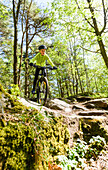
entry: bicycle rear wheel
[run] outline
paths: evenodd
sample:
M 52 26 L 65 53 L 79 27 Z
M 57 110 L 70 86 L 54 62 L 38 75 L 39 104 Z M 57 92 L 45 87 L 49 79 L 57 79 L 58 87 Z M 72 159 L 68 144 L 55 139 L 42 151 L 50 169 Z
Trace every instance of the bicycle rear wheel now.
M 43 77 L 39 79 L 37 86 L 38 86 L 37 97 L 38 103 L 43 104 L 41 105 L 45 105 L 45 104 L 47 101 L 48 91 L 49 93 L 48 81 L 46 77 Z

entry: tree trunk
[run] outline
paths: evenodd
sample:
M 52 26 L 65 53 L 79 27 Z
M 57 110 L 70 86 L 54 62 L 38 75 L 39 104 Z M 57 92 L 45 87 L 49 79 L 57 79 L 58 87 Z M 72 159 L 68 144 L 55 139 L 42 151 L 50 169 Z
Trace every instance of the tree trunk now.
M 23 55 L 23 43 L 24 37 L 24 33 L 23 33 L 21 45 L 21 52 L 20 61 L 19 68 L 18 81 L 18 85 L 20 89 L 21 87 L 20 82 L 21 70 L 22 61 Z
M 75 80 L 73 70 L 73 66 L 71 64 L 71 69 L 72 81 L 73 79 L 72 83 L 72 87 L 74 95 L 75 95 Z
M 18 84 L 18 80 L 17 69 L 17 41 L 18 43 L 17 38 L 18 31 L 17 28 L 18 18 L 21 2 L 21 0 L 19 0 L 17 6 L 15 10 L 15 1 L 14 0 L 12 1 L 13 5 L 13 13 L 14 27 L 14 53 L 13 66 L 14 80 L 14 84 Z
M 100 46 L 100 51 L 105 63 L 107 68 L 108 68 L 108 57 L 106 52 L 104 43 L 103 42 L 101 36 L 99 41 L 98 39 L 99 48 Z
M 94 74 L 94 78 L 96 89 L 97 94 L 98 92 L 98 87 L 95 75 Z
M 69 91 L 68 84 L 66 78 L 65 79 L 65 85 L 66 89 L 67 97 L 69 97 Z
M 64 96 L 64 87 L 62 86 L 62 82 L 60 78 L 59 82 L 60 88 L 60 97 L 63 98 Z
M 100 30 L 102 31 L 99 31 L 97 21 L 95 17 L 94 10 L 94 8 L 92 6 L 91 0 L 87 0 L 88 4 L 89 4 L 89 8 L 91 13 L 91 18 L 93 23 L 93 27 L 95 31 L 95 35 L 97 36 L 97 40 L 100 48 L 100 52 L 103 58 L 107 68 L 108 68 L 108 58 L 105 48 L 105 46 L 102 40 L 102 36 L 101 36 L 105 29 L 107 24 L 106 25 L 107 21 L 106 22 L 107 18 L 106 13 L 107 9 L 106 11 L 105 8 L 104 0 L 102 2 L 103 9 L 104 13 L 104 25 L 102 29 Z
M 79 71 L 77 65 L 76 66 L 77 73 L 78 77 L 78 78 L 77 82 L 79 80 L 80 87 L 82 94 L 84 92 L 82 84 L 80 77 Z M 78 85 L 78 82 L 77 83 Z
M 75 87 L 74 84 L 75 84 L 75 78 L 74 79 L 73 66 L 72 63 L 71 63 L 71 75 L 72 75 L 72 79 L 73 81 L 72 81 L 72 88 L 73 88 L 73 92 L 75 96 Z M 71 55 L 73 55 L 73 52 L 72 52 L 72 45 L 71 45 L 71 40 L 69 40 L 69 44 L 70 44 L 70 51 L 71 51 Z M 70 62 L 71 62 L 71 61 Z
M 23 44 L 25 32 L 24 29 L 24 20 L 25 6 L 25 0 L 24 1 L 24 7 L 22 16 L 21 21 L 22 27 L 22 31 L 23 35 L 22 35 L 21 48 L 21 54 L 19 68 L 18 80 L 18 84 L 20 90 L 21 88 L 20 80 L 21 72 L 21 68 L 23 55 Z
M 26 52 L 25 65 L 25 96 L 28 97 L 27 94 L 28 96 L 28 17 L 27 15 L 26 24 Z
M 15 15 L 15 4 L 14 0 L 13 1 L 13 12 L 14 26 L 14 52 L 13 65 L 14 81 L 14 84 L 17 84 L 17 19 Z
M 60 98 L 60 86 L 58 78 L 57 79 L 57 83 L 59 95 Z
M 86 78 L 86 80 L 87 92 L 89 92 L 89 81 L 88 74 L 85 62 L 84 53 L 84 48 L 83 50 L 83 59 L 84 67 Z
M 68 76 L 69 86 L 69 91 L 72 96 L 72 90 L 71 83 L 70 76 Z
M 82 84 L 80 77 L 78 66 L 76 56 L 76 50 L 75 41 L 76 41 L 74 36 L 74 53 L 73 51 L 74 54 L 73 59 L 75 64 L 76 72 L 77 70 L 78 80 L 76 78 L 77 82 L 79 79 L 80 88 L 82 93 L 83 93 L 83 89 Z M 78 85 L 78 82 L 77 83 Z
M 76 96 L 78 93 L 78 79 L 77 75 L 78 77 L 76 70 L 75 73 L 76 85 L 75 84 L 76 88 Z
M 14 61 L 13 65 L 14 75 L 14 84 L 15 84 L 19 83 L 17 81 L 17 24 L 15 19 L 14 26 Z

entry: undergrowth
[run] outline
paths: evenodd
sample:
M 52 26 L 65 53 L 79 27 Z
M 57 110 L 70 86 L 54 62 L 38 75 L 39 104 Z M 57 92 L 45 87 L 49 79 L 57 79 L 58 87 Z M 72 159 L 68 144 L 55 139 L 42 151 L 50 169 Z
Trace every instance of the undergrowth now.
M 87 164 L 86 164 L 91 158 L 95 160 L 98 158 L 99 154 L 104 148 L 106 144 L 105 139 L 99 136 L 93 136 L 90 140 L 88 145 L 85 141 L 81 141 L 79 138 L 72 149 L 67 151 L 67 154 L 63 155 L 61 155 L 57 156 L 57 160 L 56 161 L 58 165 L 58 166 L 62 168 L 62 170 L 82 170 L 86 168 L 87 166 Z

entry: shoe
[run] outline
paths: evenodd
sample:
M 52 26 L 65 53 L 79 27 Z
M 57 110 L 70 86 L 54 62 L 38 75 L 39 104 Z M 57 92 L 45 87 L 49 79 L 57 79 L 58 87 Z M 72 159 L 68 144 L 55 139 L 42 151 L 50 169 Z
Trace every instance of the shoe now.
M 32 94 L 35 94 L 35 90 L 32 90 Z

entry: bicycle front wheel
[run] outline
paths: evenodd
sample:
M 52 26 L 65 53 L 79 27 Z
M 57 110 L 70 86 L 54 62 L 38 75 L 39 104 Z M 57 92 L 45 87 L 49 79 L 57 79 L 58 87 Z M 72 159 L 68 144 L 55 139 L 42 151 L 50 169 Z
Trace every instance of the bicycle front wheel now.
M 38 103 L 43 104 L 41 105 L 45 105 L 47 101 L 48 91 L 49 93 L 48 81 L 46 77 L 43 77 L 39 79 L 37 86 L 38 86 L 37 97 Z

